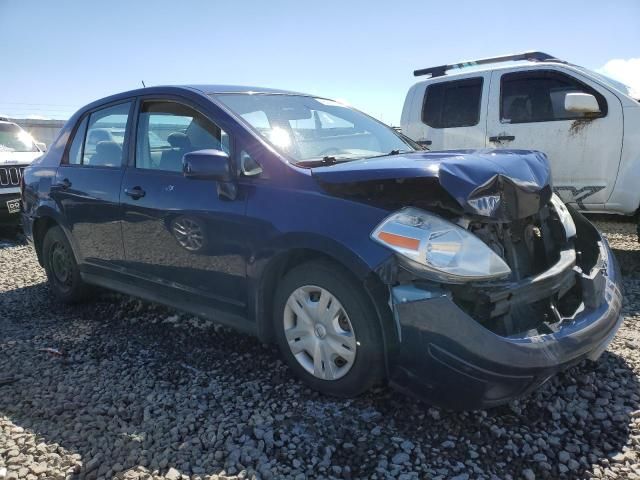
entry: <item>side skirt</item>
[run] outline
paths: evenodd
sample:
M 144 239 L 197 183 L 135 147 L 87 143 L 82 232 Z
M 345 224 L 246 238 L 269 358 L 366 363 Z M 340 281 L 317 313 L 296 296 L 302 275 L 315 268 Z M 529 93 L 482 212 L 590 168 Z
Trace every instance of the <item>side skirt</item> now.
M 124 277 L 115 278 L 83 271 L 80 277 L 87 283 L 122 293 L 167 306 L 211 320 L 250 335 L 257 336 L 256 324 L 245 317 L 217 309 L 200 301 L 197 296 L 156 284 L 147 286 L 139 285 L 149 283 L 136 278 L 129 280 Z

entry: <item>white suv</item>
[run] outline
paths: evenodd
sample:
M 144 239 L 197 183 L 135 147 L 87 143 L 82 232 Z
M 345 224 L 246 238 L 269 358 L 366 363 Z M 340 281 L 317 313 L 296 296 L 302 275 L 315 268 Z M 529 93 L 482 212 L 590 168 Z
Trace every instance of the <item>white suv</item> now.
M 573 65 L 541 52 L 528 52 L 418 70 L 413 73 L 417 76 L 430 75 L 427 79 L 412 86 L 407 94 L 401 118 L 402 133 L 434 150 L 491 148 L 539 150 L 547 154 L 551 165 L 555 190 L 565 202 L 575 204 L 581 210 L 627 214 L 635 213 L 640 205 L 640 94 L 631 92 L 629 87 L 582 67 Z
M 46 148 L 45 144 L 35 142 L 29 133 L 16 124 L 1 116 L 0 121 L 0 226 L 8 225 L 17 226 L 20 220 L 20 182 L 24 168 L 41 155 Z

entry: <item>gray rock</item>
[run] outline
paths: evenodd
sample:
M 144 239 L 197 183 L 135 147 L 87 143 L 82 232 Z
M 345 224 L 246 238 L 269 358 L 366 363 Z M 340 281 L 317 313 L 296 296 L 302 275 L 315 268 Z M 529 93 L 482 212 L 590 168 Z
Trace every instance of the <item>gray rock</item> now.
M 406 440 L 402 442 L 400 446 L 405 452 L 410 453 L 415 447 L 415 445 L 411 442 L 407 440 Z
M 392 463 L 397 465 L 401 465 L 409 461 L 410 459 L 409 455 L 405 452 L 401 452 L 396 454 L 392 457 Z
M 91 472 L 97 469 L 100 465 L 102 461 L 102 457 L 101 455 L 97 455 L 90 460 L 85 464 L 85 472 Z
M 567 462 L 567 467 L 572 471 L 577 471 L 580 465 L 579 462 L 573 459 L 571 459 Z
M 457 475 L 450 478 L 450 480 L 469 480 L 469 474 L 467 473 L 463 473 L 458 475 Z
M 181 475 L 179 471 L 172 467 L 168 471 L 165 475 L 166 480 L 179 480 L 181 479 Z

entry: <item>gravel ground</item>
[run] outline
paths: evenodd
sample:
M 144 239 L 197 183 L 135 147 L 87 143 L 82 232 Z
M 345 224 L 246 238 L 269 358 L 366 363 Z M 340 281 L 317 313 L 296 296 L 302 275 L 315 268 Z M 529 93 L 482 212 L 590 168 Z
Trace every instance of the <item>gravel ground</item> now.
M 482 478 L 607 478 L 640 479 L 640 254 L 633 223 L 609 221 L 598 216 L 597 223 L 608 236 L 623 264 L 626 292 L 625 323 L 608 350 L 597 363 L 586 362 L 555 377 L 531 396 L 495 410 L 458 413 L 434 408 L 383 388 L 351 401 L 335 401 L 307 389 L 294 378 L 272 347 L 261 345 L 257 340 L 192 317 L 120 295 L 102 293 L 95 302 L 69 308 L 52 301 L 32 249 L 18 241 L 0 242 L 0 377 L 13 375 L 15 382 L 0 385 L 0 478 L 50 478 L 199 479 L 248 478 L 453 478 L 458 480 Z M 63 356 L 39 350 L 57 348 Z

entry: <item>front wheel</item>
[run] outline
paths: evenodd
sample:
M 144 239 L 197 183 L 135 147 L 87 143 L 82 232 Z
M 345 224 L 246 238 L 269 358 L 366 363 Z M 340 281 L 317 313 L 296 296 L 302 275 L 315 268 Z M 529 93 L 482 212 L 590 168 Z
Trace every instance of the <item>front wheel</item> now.
M 274 315 L 276 337 L 281 351 L 288 364 L 299 377 L 313 388 L 324 393 L 341 397 L 351 397 L 361 394 L 382 378 L 384 354 L 377 314 L 363 288 L 341 267 L 328 262 L 314 261 L 294 268 L 284 277 L 277 290 Z
M 42 249 L 44 267 L 46 272 L 50 288 L 56 298 L 65 303 L 74 303 L 83 300 L 86 296 L 88 287 L 81 278 L 77 263 L 70 245 L 64 233 L 60 227 L 54 226 L 47 231 L 43 240 L 43 245 Z

